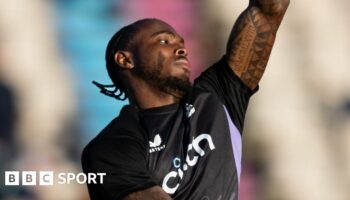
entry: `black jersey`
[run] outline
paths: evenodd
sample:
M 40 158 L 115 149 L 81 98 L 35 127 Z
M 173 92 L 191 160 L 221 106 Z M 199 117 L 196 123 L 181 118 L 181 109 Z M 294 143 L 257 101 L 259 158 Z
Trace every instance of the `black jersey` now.
M 100 134 L 87 145 L 83 152 L 82 161 L 84 173 L 92 172 L 97 173 L 102 172 L 107 173 L 102 184 L 89 184 L 88 188 L 91 199 L 118 200 L 133 192 L 158 185 L 175 200 L 236 200 L 238 196 L 239 179 L 241 170 L 241 162 L 242 146 L 241 135 L 243 127 L 245 114 L 250 97 L 256 90 L 251 90 L 231 71 L 224 58 L 203 73 L 195 81 L 192 91 L 188 94 L 178 103 L 140 111 L 130 106 L 125 106 L 118 117 L 113 120 Z

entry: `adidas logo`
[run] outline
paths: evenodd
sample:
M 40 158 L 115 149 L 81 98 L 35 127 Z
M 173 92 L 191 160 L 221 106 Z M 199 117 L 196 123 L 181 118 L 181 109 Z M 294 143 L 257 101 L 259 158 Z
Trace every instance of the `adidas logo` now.
M 162 140 L 159 134 L 157 134 L 154 139 L 154 141 L 149 141 L 149 147 L 150 145 L 149 153 L 159 152 L 160 151 L 164 149 L 165 147 L 165 145 L 162 145 L 161 147 Z

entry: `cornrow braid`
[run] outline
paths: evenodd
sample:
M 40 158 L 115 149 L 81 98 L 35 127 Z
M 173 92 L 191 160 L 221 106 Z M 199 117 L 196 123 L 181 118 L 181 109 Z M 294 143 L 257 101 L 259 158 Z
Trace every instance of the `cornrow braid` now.
M 157 19 L 143 19 L 137 21 L 122 28 L 114 34 L 108 43 L 106 50 L 105 58 L 106 62 L 106 66 L 108 74 L 113 83 L 112 85 L 107 85 L 101 84 L 95 81 L 91 82 L 94 84 L 100 89 L 100 92 L 106 95 L 117 99 L 123 101 L 127 99 L 125 88 L 122 81 L 122 77 L 120 76 L 118 64 L 115 61 L 114 57 L 116 52 L 120 50 L 130 50 L 132 46 L 133 41 L 135 37 L 141 28 L 141 25 L 146 22 L 155 20 Z M 108 89 L 113 88 L 115 89 Z
M 91 82 L 99 88 L 100 88 L 100 92 L 106 95 L 123 101 L 127 99 L 127 98 L 124 92 L 123 92 L 118 88 L 114 85 L 116 84 L 108 85 L 104 85 L 99 83 L 95 81 L 93 81 Z M 106 88 L 114 88 L 114 90 L 109 90 Z M 118 91 L 119 89 L 119 93 L 117 93 Z

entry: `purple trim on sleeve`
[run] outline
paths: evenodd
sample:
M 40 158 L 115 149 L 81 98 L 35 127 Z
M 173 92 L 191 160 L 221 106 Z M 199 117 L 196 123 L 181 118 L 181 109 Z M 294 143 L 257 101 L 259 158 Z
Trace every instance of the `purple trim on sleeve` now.
M 240 133 L 236 126 L 234 125 L 232 120 L 225 106 L 224 107 L 225 111 L 228 121 L 230 133 L 230 135 L 232 147 L 237 172 L 238 182 L 240 182 L 241 168 L 242 147 L 242 138 Z

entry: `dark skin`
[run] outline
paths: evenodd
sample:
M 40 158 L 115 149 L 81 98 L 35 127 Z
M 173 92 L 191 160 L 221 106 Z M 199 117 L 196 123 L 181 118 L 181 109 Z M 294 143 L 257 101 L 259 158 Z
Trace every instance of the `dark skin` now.
M 118 51 L 115 55 L 115 59 L 121 68 L 125 78 L 124 83 L 127 87 L 127 94 L 131 104 L 141 109 L 156 107 L 177 103 L 184 93 L 180 91 L 163 91 L 156 87 L 156 83 L 152 83 L 148 80 L 144 80 L 133 71 L 153 69 L 157 71 L 160 77 L 168 78 L 174 76 L 183 80 L 189 80 L 190 74 L 190 66 L 187 59 L 187 51 L 184 46 L 184 41 L 171 26 L 161 21 L 156 20 L 145 24 L 143 29 L 136 38 L 135 47 L 130 51 Z M 289 0 L 250 0 L 249 6 L 239 17 L 234 25 L 228 41 L 226 54 L 227 62 L 233 71 L 248 87 L 252 89 L 256 88 L 262 76 L 267 64 L 275 39 L 277 31 L 289 4 Z M 124 200 L 169 200 L 173 199 L 158 186 L 155 186 L 150 188 L 133 193 L 124 198 Z
M 126 92 L 131 104 L 141 109 L 145 109 L 155 107 L 172 104 L 178 101 L 184 94 L 182 91 L 173 90 L 167 91 L 161 90 L 156 86 L 160 83 L 153 80 L 148 80 L 143 78 L 140 74 L 150 71 L 155 72 L 159 79 L 165 79 L 175 77 L 183 81 L 189 81 L 190 75 L 190 65 L 187 56 L 188 55 L 187 50 L 184 46 L 184 41 L 182 37 L 178 35 L 172 27 L 164 22 L 158 20 L 154 20 L 143 24 L 142 30 L 136 35 L 134 42 L 134 48 L 130 51 L 118 51 L 115 55 L 115 60 L 122 69 L 121 72 L 125 78 L 123 81 L 126 86 Z
M 227 61 L 232 69 L 241 79 L 247 86 L 253 89 L 257 86 L 265 70 L 275 39 L 278 28 L 289 4 L 289 0 L 250 0 L 249 6 L 239 17 L 233 28 L 228 41 L 226 54 L 227 56 Z

